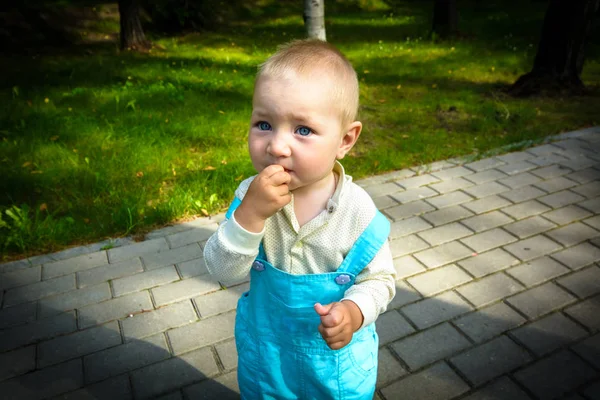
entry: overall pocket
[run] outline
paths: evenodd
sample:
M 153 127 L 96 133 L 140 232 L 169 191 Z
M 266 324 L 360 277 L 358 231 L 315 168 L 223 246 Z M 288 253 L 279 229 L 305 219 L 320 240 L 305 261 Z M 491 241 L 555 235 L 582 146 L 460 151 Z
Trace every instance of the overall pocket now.
M 292 307 L 286 304 L 276 296 L 270 295 L 270 301 L 271 317 L 275 319 L 278 331 L 282 334 L 290 335 L 289 339 L 295 342 L 302 339 L 313 339 L 320 336 L 318 329 L 320 322 L 320 317 L 312 306 L 308 307 Z
M 259 352 L 260 345 L 252 333 L 246 318 L 247 299 L 248 293 L 244 293 L 238 302 L 234 333 L 236 348 L 238 355 L 238 382 L 242 398 L 253 399 L 260 397 L 258 378 L 261 376 L 261 368 L 265 368 L 259 363 L 260 359 Z

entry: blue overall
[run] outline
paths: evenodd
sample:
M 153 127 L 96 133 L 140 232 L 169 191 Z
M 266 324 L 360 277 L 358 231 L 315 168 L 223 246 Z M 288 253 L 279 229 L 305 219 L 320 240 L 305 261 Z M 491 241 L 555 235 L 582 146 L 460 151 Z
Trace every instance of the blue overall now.
M 373 398 L 377 374 L 378 338 L 373 323 L 357 331 L 348 345 L 338 350 L 330 349 L 318 331 L 320 319 L 313 306 L 318 302 L 324 305 L 341 300 L 347 289 L 353 285 L 356 277 L 370 262 L 387 239 L 390 229 L 388 220 L 377 210 L 375 217 L 354 244 L 342 263 L 335 272 L 318 274 L 292 275 L 272 266 L 267 260 L 261 243 L 258 256 L 252 265 L 249 291 L 243 294 L 238 302 L 235 329 L 236 346 L 238 353 L 238 380 L 242 399 L 369 399 Z M 236 198 L 227 213 L 227 219 L 241 202 Z

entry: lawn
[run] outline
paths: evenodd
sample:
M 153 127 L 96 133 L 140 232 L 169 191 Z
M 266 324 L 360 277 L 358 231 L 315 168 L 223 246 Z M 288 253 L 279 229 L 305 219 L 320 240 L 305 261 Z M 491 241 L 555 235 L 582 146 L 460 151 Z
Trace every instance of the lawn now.
M 262 0 L 271 6 L 254 9 L 252 18 L 232 22 L 214 32 L 192 33 L 174 37 L 150 36 L 155 46 L 149 53 L 116 52 L 118 26 L 113 5 L 98 6 L 95 11 L 99 19 L 80 32 L 82 41 L 71 48 L 36 56 L 1 56 L 0 127 L 0 249 L 5 260 L 113 237 L 140 234 L 171 222 L 216 213 L 226 207 L 240 181 L 254 173 L 247 153 L 246 142 L 255 68 L 283 42 L 303 37 L 302 4 Z M 358 144 L 344 162 L 347 172 L 358 178 L 457 156 L 477 156 L 498 147 L 517 143 L 516 148 L 532 145 L 546 136 L 600 123 L 600 43 L 597 25 L 594 38 L 588 45 L 582 79 L 589 89 L 587 96 L 564 98 L 559 97 L 511 98 L 503 91 L 532 66 L 545 9 L 546 2 L 459 1 L 461 38 L 443 42 L 429 38 L 432 2 L 394 1 L 394 7 L 373 1 L 362 8 L 331 1 L 326 10 L 328 40 L 340 48 L 355 66 L 361 83 L 361 120 L 365 127 Z

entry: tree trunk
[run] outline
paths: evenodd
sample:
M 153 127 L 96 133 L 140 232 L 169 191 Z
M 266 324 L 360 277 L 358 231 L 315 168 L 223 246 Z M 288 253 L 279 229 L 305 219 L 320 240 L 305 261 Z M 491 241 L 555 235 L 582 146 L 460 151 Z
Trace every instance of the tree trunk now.
M 149 48 L 149 43 L 146 39 L 141 24 L 139 14 L 139 5 L 137 0 L 118 0 L 120 19 L 120 29 L 121 49 L 124 50 L 126 49 L 141 50 Z
M 436 0 L 434 6 L 432 30 L 434 33 L 441 37 L 448 37 L 454 35 L 458 32 L 458 15 L 456 5 L 456 0 Z
M 304 0 L 304 14 L 303 16 L 308 38 L 314 38 L 326 41 L 326 32 L 324 18 L 325 13 L 324 8 L 324 0 Z
M 580 78 L 584 62 L 584 50 L 586 37 L 589 32 L 593 18 L 600 4 L 600 0 L 551 0 L 545 15 L 540 41 L 532 70 L 518 79 L 510 89 L 511 95 L 524 96 L 544 92 L 563 92 L 575 94 L 581 94 L 584 90 L 584 85 Z

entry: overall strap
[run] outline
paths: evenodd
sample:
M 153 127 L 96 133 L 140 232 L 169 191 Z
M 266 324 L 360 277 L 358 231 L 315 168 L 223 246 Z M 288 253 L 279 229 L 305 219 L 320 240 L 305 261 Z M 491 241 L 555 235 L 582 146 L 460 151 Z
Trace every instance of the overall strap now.
M 370 263 L 389 236 L 390 230 L 390 224 L 386 217 L 381 212 L 376 211 L 375 215 L 370 223 L 353 245 L 349 252 L 336 272 L 346 272 L 356 276 Z
M 225 217 L 226 219 L 230 219 L 232 214 L 238 207 L 241 203 L 241 201 L 238 197 L 234 197 L 234 198 L 231 204 L 226 213 Z
M 238 197 L 234 197 L 234 198 L 226 213 L 225 217 L 226 219 L 230 219 L 235 210 L 236 210 L 241 203 L 241 201 Z M 264 250 L 262 240 L 259 247 L 259 252 L 257 258 L 261 259 L 266 261 L 266 254 Z

